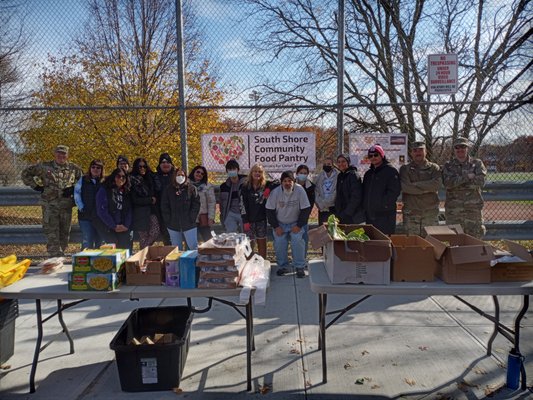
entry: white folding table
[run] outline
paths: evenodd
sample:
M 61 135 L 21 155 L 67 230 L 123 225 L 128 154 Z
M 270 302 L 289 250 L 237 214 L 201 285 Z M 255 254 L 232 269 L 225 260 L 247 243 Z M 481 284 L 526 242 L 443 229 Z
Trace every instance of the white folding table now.
M 246 351 L 247 373 L 247 390 L 251 391 L 251 354 L 255 347 L 253 329 L 253 301 L 254 293 L 252 289 L 245 304 L 229 299 L 240 296 L 242 288 L 232 289 L 218 289 L 214 288 L 204 289 L 186 289 L 163 286 L 121 286 L 117 289 L 112 291 L 69 291 L 67 280 L 71 267 L 67 266 L 60 272 L 47 275 L 37 274 L 29 275 L 17 282 L 0 290 L 0 298 L 15 299 L 26 299 L 35 300 L 37 321 L 37 336 L 29 383 L 31 393 L 35 392 L 35 376 L 40 354 L 49 344 L 42 346 L 43 332 L 44 323 L 57 315 L 59 321 L 62 327 L 62 331 L 69 340 L 70 348 L 70 354 L 74 354 L 74 342 L 66 325 L 63 318 L 63 311 L 87 300 L 121 300 L 128 299 L 132 300 L 162 298 L 186 298 L 189 307 L 195 314 L 210 311 L 213 300 L 229 306 L 236 310 L 246 321 Z M 41 300 L 57 300 L 57 310 L 46 317 L 42 316 Z M 208 298 L 208 305 L 202 309 L 193 308 L 191 298 Z M 270 269 L 269 261 L 265 261 L 265 265 Z M 63 300 L 72 300 L 65 304 Z
M 487 354 L 492 355 L 492 344 L 498 333 L 510 341 L 518 354 L 520 354 L 520 323 L 529 306 L 529 296 L 533 294 L 533 281 L 525 282 L 501 282 L 486 284 L 448 284 L 439 280 L 431 282 L 392 282 L 388 285 L 352 284 L 332 284 L 327 274 L 323 260 L 314 260 L 309 263 L 309 273 L 311 290 L 318 294 L 319 308 L 319 347 L 322 357 L 322 368 L 323 382 L 327 383 L 326 338 L 326 329 L 333 325 L 336 321 L 349 311 L 373 295 L 448 295 L 454 297 L 494 324 L 494 328 L 487 345 Z M 503 295 L 523 296 L 522 307 L 518 310 L 514 320 L 514 327 L 509 327 L 500 322 L 500 310 L 498 297 Z M 328 294 L 336 294 L 352 296 L 364 296 L 341 309 L 327 311 L 327 300 Z M 477 296 L 492 296 L 494 303 L 494 315 L 490 315 L 459 296 Z M 526 372 L 522 364 L 521 372 L 522 390 L 526 390 Z M 327 321 L 327 316 L 333 316 L 331 321 Z

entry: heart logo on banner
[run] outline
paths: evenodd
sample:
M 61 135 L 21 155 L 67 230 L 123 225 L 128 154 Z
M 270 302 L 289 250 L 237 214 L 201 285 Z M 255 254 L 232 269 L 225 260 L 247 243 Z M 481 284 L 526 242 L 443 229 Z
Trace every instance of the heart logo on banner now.
M 222 136 L 215 136 L 209 140 L 209 149 L 211 154 L 215 160 L 218 164 L 225 165 L 230 159 L 234 159 L 238 160 L 240 156 L 244 154 L 245 146 L 244 139 L 239 136 L 232 136 L 225 138 Z

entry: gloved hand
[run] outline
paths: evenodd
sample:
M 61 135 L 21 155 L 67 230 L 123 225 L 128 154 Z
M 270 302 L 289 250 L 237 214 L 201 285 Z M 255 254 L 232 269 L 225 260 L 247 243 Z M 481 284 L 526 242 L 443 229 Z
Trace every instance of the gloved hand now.
M 251 229 L 251 224 L 249 223 L 244 223 L 243 226 L 244 232 L 249 232 Z
M 42 186 L 37 186 L 33 187 L 33 190 L 37 191 L 41 193 L 44 191 L 44 187 Z
M 266 200 L 269 196 L 270 192 L 270 188 L 267 187 L 263 192 L 263 196 Z
M 69 198 L 73 196 L 74 192 L 74 187 L 72 186 L 70 187 L 64 188 L 62 191 L 62 196 L 65 198 Z

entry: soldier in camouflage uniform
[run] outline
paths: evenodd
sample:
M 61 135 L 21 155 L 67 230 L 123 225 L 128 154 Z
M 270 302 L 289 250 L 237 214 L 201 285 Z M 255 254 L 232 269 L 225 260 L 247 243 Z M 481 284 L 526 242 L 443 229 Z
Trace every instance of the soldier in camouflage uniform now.
M 444 186 L 446 190 L 445 212 L 446 224 L 460 224 L 466 233 L 481 239 L 485 232 L 485 228 L 482 223 L 483 219 L 482 217 L 483 199 L 481 194 L 481 190 L 485 183 L 485 177 L 487 172 L 486 168 L 481 160 L 470 157 L 468 153 L 469 143 L 466 138 L 459 138 L 453 143 L 454 149 L 454 159 L 448 162 L 444 165 L 442 173 Z
M 440 168 L 437 164 L 430 162 L 426 159 L 426 147 L 424 142 L 413 142 L 410 153 L 412 161 L 408 164 L 402 165 L 399 172 L 401 183 L 403 206 L 402 210 L 404 231 L 409 235 L 416 235 L 425 236 L 425 232 L 424 227 L 438 225 L 439 202 L 438 191 L 441 185 L 441 177 Z
M 53 161 L 44 162 L 32 165 L 23 170 L 21 177 L 25 185 L 29 186 L 35 190 L 41 192 L 41 200 L 43 219 L 42 223 L 44 232 L 47 238 L 47 250 L 50 256 L 63 256 L 68 245 L 71 226 L 74 187 L 82 174 L 82 170 L 75 164 L 68 162 L 68 146 L 58 145 L 55 149 Z

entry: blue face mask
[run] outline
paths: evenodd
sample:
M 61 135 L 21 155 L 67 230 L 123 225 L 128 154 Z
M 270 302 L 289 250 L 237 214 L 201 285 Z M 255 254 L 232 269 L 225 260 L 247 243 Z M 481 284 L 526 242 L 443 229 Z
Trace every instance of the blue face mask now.
M 302 182 L 305 182 L 307 179 L 308 175 L 306 174 L 297 174 L 297 179 Z
M 230 178 L 237 177 L 238 175 L 238 171 L 236 170 L 231 170 L 227 171 L 227 176 Z

